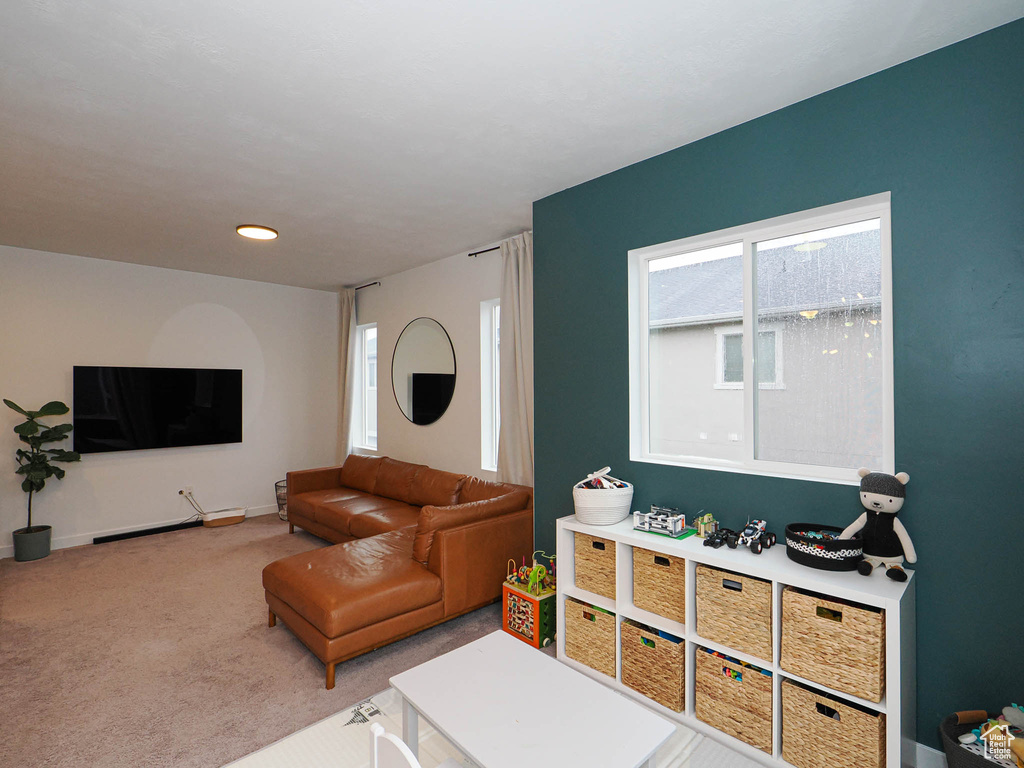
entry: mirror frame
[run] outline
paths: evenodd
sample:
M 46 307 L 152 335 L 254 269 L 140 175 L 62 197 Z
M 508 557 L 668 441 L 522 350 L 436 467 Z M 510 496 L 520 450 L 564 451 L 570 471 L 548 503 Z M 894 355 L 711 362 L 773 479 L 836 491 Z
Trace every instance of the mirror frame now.
M 423 316 L 419 316 L 410 321 L 403 328 L 397 339 L 393 350 L 390 376 L 393 395 L 396 405 L 408 422 L 417 426 L 427 426 L 437 423 L 448 411 L 454 398 L 455 389 L 453 385 L 452 394 L 444 408 L 437 418 L 430 422 L 420 424 L 414 421 L 412 417 L 405 413 L 397 396 L 397 391 L 395 387 L 395 361 L 402 337 L 412 324 L 420 320 L 428 320 L 436 324 L 446 336 L 451 352 L 453 369 L 452 374 L 455 378 L 456 386 L 458 377 L 457 357 L 455 353 L 454 345 L 446 328 L 435 318 Z

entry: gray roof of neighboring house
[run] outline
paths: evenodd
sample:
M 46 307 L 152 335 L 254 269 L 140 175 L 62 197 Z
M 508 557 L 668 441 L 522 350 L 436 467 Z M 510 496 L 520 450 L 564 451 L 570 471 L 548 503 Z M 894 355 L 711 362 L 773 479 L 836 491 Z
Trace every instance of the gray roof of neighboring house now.
M 796 251 L 793 246 L 762 251 L 757 254 L 758 309 L 760 313 L 790 314 L 807 310 L 875 305 L 880 304 L 881 284 L 878 234 L 876 230 L 829 239 L 826 247 L 813 251 Z M 650 325 L 659 326 L 721 322 L 742 317 L 742 257 L 732 257 L 693 265 L 657 271 L 650 274 L 649 291 Z

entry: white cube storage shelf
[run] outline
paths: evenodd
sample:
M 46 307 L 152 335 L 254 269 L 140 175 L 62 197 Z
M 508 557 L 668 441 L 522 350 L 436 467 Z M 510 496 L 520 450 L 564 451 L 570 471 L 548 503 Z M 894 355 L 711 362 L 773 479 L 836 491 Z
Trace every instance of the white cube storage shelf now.
M 916 630 L 914 573 L 901 585 L 878 572 L 867 578 L 855 572 L 820 571 L 799 565 L 787 558 L 783 542 L 757 556 L 747 549 L 712 548 L 703 546 L 703 540 L 695 536 L 677 540 L 632 530 L 632 518 L 610 526 L 589 526 L 570 516 L 555 521 L 558 571 L 557 657 L 566 664 L 643 703 L 662 715 L 718 740 L 750 759 L 768 765 L 789 765 L 782 759 L 782 681 L 790 680 L 885 716 L 885 767 L 890 768 L 914 764 L 916 745 Z M 880 702 L 871 702 L 784 671 L 781 666 L 782 591 L 786 586 L 885 610 L 885 692 Z M 698 720 L 694 714 L 696 653 L 701 646 L 772 671 L 773 692 L 772 723 L 773 736 L 771 755 L 761 751 Z M 772 589 L 772 659 L 759 658 L 696 635 L 696 566 L 700 564 L 770 581 Z M 621 683 L 621 621 L 631 619 L 685 639 L 685 709 L 681 712 L 673 712 Z M 616 674 L 612 679 L 568 658 L 565 652 L 565 597 L 572 597 L 616 614 Z M 686 559 L 684 624 L 637 607 L 633 599 L 633 547 Z M 615 600 L 575 586 L 575 533 L 598 537 L 615 543 Z

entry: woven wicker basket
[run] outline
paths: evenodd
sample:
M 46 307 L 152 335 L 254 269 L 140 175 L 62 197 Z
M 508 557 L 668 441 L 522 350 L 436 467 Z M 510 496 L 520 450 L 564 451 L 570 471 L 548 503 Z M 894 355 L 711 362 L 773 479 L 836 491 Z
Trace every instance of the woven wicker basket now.
M 884 694 L 885 652 L 885 610 L 824 598 L 787 587 L 783 591 L 781 628 L 781 666 L 783 670 L 837 690 L 874 702 L 880 702 Z
M 698 648 L 696 652 L 695 675 L 695 716 L 713 727 L 769 754 L 772 752 L 772 677 L 754 668 L 734 663 Z
M 616 598 L 616 542 L 576 532 L 575 537 L 575 583 L 577 587 L 613 600 Z
M 597 671 L 614 678 L 616 674 L 616 615 L 595 610 L 592 606 L 572 598 L 566 598 L 565 607 L 565 647 L 567 656 Z
M 629 514 L 633 493 L 633 486 L 627 483 L 625 488 L 593 489 L 573 487 L 573 495 L 576 518 L 581 522 L 592 525 L 609 525 L 617 523 L 626 518 Z
M 685 625 L 685 577 L 686 563 L 685 559 L 635 547 L 633 551 L 633 601 L 635 606 L 675 621 Z
M 676 712 L 682 712 L 684 707 L 684 663 L 685 643 L 671 641 L 629 620 L 624 620 L 621 625 L 621 678 L 623 684 Z
M 798 768 L 882 768 L 885 764 L 885 715 L 849 706 L 833 697 L 827 697 L 788 680 L 782 682 L 782 758 Z
M 696 571 L 696 601 L 697 633 L 700 637 L 720 643 L 768 662 L 772 661 L 772 623 L 771 618 L 772 588 L 770 582 L 698 564 Z

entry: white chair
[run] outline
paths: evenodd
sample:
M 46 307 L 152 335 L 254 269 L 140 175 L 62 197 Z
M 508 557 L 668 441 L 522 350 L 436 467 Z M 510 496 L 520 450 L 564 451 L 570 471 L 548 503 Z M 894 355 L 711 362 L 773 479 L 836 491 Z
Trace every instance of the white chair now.
M 370 768 L 423 768 L 405 743 L 393 734 L 386 733 L 385 729 L 378 723 L 373 723 L 370 728 L 371 738 L 370 742 L 371 750 L 371 757 Z M 444 761 L 438 768 L 461 768 L 461 764 L 450 758 Z

